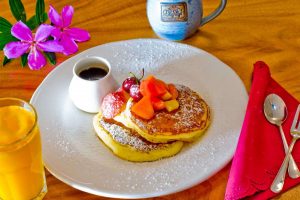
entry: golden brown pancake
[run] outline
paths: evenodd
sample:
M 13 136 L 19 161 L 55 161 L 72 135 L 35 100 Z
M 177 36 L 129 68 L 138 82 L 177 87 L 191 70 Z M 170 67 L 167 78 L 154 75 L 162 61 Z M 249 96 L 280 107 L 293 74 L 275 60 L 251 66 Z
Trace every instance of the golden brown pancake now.
M 93 122 L 94 128 L 96 132 L 99 137 L 112 151 L 117 156 L 126 160 L 139 162 L 146 161 L 152 161 L 160 159 L 165 157 L 169 157 L 174 155 L 178 153 L 181 149 L 183 145 L 183 142 L 179 141 L 167 143 L 152 143 L 148 141 L 142 137 L 135 131 L 125 127 L 121 124 L 117 122 L 113 121 L 105 121 L 100 112 L 99 114 L 95 116 Z
M 149 120 L 142 119 L 131 112 L 130 109 L 132 107 L 133 103 L 132 99 L 129 100 L 126 107 L 126 110 L 116 117 L 114 119 L 122 123 L 126 126 L 136 131 L 143 137 L 149 141 L 156 143 L 160 143 L 172 141 L 176 140 L 187 141 L 192 141 L 196 139 L 206 130 L 210 123 L 210 111 L 208 106 L 206 103 L 198 94 L 187 87 L 182 85 L 176 85 L 179 95 L 178 97 L 179 107 L 176 111 L 169 112 L 165 110 L 157 112 L 153 118 Z

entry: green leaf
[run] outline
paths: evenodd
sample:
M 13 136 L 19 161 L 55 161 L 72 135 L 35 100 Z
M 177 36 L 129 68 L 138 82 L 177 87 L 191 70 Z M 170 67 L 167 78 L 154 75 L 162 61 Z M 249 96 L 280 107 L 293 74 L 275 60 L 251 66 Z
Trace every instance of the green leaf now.
M 0 33 L 0 50 L 3 50 L 4 46 L 8 43 L 13 41 L 17 41 L 17 40 L 16 38 L 12 36 L 10 32 L 6 32 L 4 33 Z
M 45 5 L 44 0 L 37 0 L 36 5 L 36 20 L 39 25 L 43 23 L 44 21 Z
M 0 32 L 10 32 L 12 26 L 11 23 L 4 18 L 2 17 L 0 17 Z
M 35 15 L 31 17 L 26 23 L 27 26 L 32 30 L 33 30 L 38 27 L 38 25 L 36 21 L 36 16 Z
M 39 25 L 37 22 L 37 18 L 35 14 L 34 16 L 31 17 L 26 23 L 27 26 L 32 30 L 36 29 Z M 43 16 L 43 23 L 47 21 L 48 17 L 47 13 L 44 13 Z
M 52 52 L 45 52 L 44 51 L 45 55 L 51 64 L 54 65 L 56 64 L 56 54 Z
M 22 55 L 21 58 L 21 63 L 22 67 L 25 67 L 27 65 L 28 59 L 27 61 L 28 55 L 28 53 L 26 53 Z
M 4 66 L 12 60 L 13 59 L 8 59 L 5 55 L 3 62 L 3 66 Z
M 47 21 L 48 19 L 48 14 L 45 12 L 43 15 L 43 23 Z
M 24 7 L 21 1 L 22 0 L 9 0 L 9 3 L 11 11 L 13 15 L 18 22 L 20 20 L 23 21 L 25 24 L 26 20 L 26 15 Z

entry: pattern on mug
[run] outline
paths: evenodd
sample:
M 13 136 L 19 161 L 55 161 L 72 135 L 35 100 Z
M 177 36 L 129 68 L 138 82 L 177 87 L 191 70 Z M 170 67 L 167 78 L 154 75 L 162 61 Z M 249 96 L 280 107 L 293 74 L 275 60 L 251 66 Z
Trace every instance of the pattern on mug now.
M 188 17 L 187 8 L 187 6 L 185 2 L 182 2 L 178 3 L 161 3 L 161 20 L 164 22 L 183 22 L 187 21 Z

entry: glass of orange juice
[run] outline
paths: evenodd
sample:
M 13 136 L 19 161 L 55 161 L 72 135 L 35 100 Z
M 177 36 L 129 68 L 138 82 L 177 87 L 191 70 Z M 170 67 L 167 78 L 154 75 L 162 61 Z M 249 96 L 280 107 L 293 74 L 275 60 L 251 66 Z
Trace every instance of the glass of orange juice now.
M 0 200 L 23 200 L 42 199 L 45 195 L 47 191 L 43 164 L 42 160 L 41 141 L 39 129 L 37 122 L 37 115 L 35 109 L 28 103 L 20 99 L 12 98 L 0 98 Z

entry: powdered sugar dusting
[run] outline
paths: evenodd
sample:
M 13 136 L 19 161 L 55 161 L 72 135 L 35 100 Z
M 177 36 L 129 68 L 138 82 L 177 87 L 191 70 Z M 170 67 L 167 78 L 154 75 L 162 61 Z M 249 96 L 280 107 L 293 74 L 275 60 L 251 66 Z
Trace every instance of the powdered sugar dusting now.
M 157 144 L 151 143 L 146 140 L 139 135 L 135 131 L 127 129 L 118 124 L 114 123 L 105 122 L 103 118 L 102 117 L 99 121 L 99 122 L 104 129 L 107 130 L 114 140 L 120 143 L 120 144 L 127 145 L 139 151 L 145 152 L 149 152 L 152 150 L 158 149 L 162 149 L 167 147 L 167 144 Z
M 126 43 L 121 44 L 125 51 L 119 51 L 120 47 L 119 46 L 113 47 L 113 55 L 112 66 L 114 66 L 113 70 L 114 74 L 119 74 L 120 76 L 116 77 L 120 83 L 128 76 L 128 69 L 138 75 L 144 67 L 145 71 L 145 75 L 152 74 L 160 74 L 163 66 L 170 62 L 170 57 L 175 60 L 188 56 L 195 54 L 196 50 L 192 49 L 187 45 L 180 45 L 171 42 L 167 43 L 163 42 L 164 45 L 161 44 L 162 41 L 156 40 L 141 40 L 137 46 L 134 41 L 129 41 Z
M 131 120 L 139 126 L 142 130 L 147 130 L 149 134 L 165 133 L 176 134 L 187 133 L 196 130 L 200 130 L 206 127 L 209 120 L 209 114 L 208 107 L 204 101 L 198 94 L 187 87 L 182 85 L 176 85 L 179 94 L 178 99 L 179 105 L 179 109 L 175 111 L 170 113 L 167 111 L 161 111 L 156 113 L 153 119 L 147 121 L 130 114 Z

